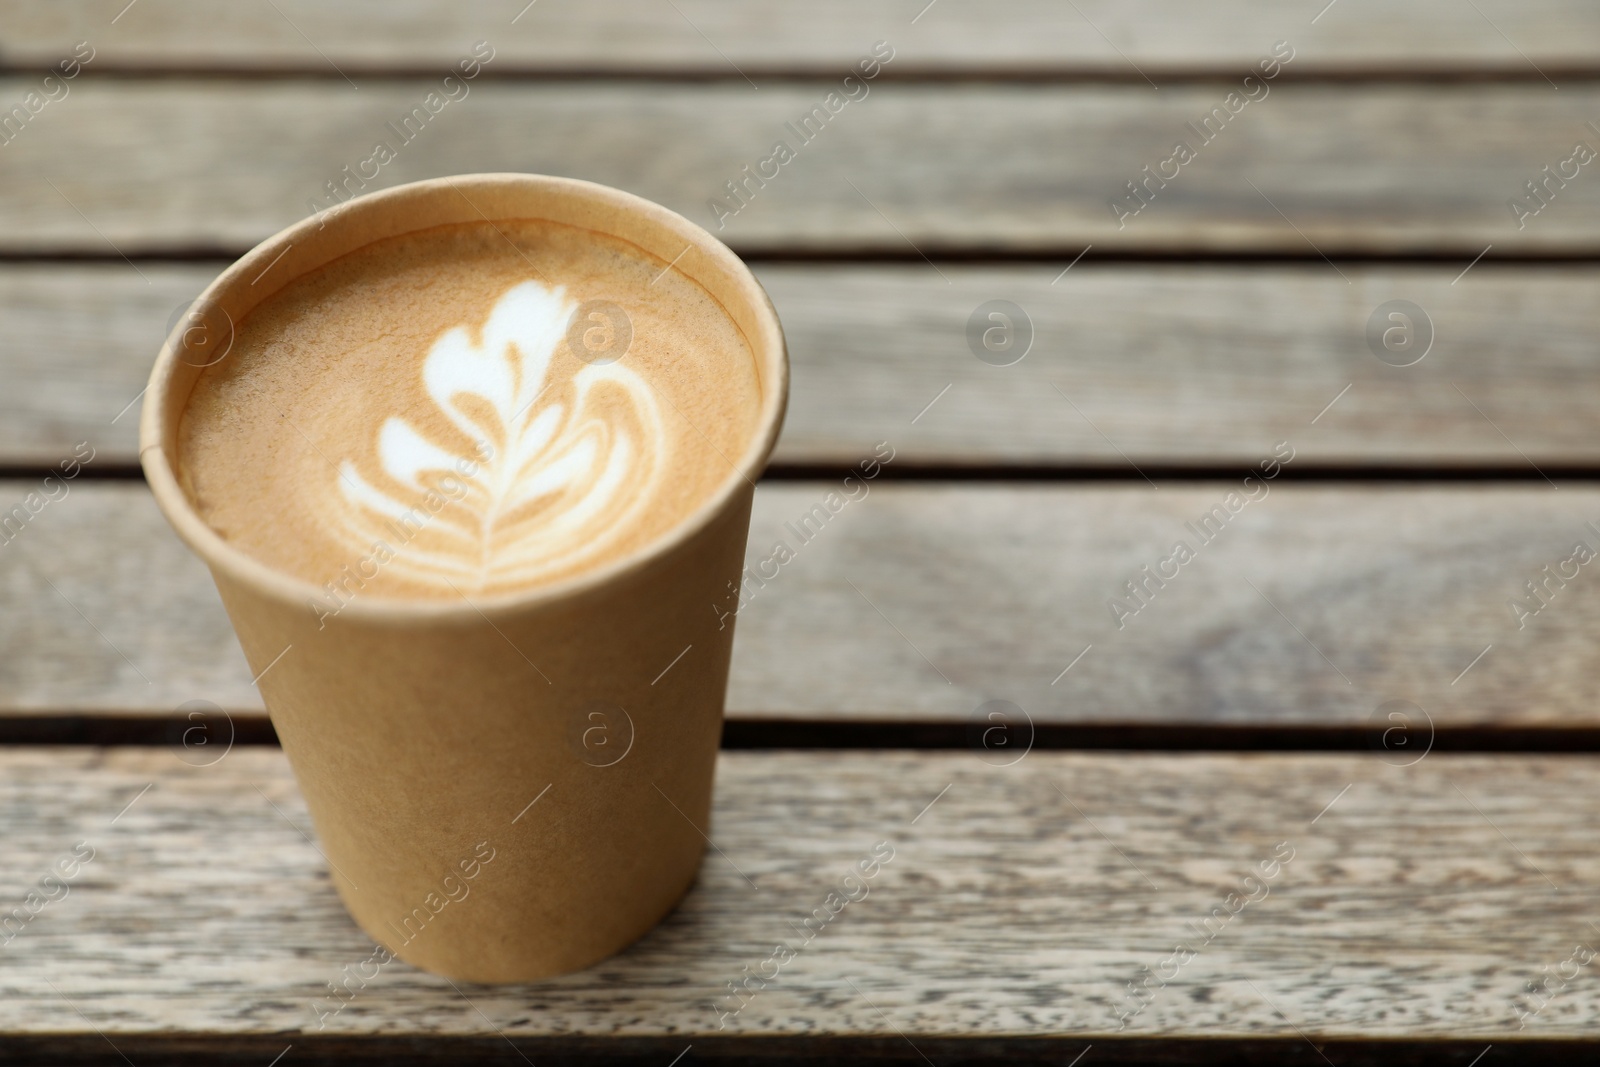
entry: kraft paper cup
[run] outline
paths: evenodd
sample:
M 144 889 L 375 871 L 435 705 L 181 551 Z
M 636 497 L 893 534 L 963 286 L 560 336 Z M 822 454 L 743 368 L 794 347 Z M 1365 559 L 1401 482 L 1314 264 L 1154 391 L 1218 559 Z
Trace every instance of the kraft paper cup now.
M 353 917 L 384 950 L 422 968 L 472 982 L 522 981 L 581 969 L 631 944 L 670 911 L 693 882 L 704 850 L 734 627 L 719 609 L 739 583 L 755 479 L 774 445 L 785 410 L 788 374 L 781 326 L 765 293 L 744 264 L 716 238 L 673 212 L 629 194 L 582 181 L 518 173 L 432 179 L 359 198 L 286 229 L 249 252 L 208 287 L 157 357 L 141 417 L 141 462 L 156 500 L 177 533 L 208 565 L 310 809 L 335 885 Z M 206 526 L 181 488 L 175 468 L 179 419 L 203 366 L 227 357 L 234 324 L 285 283 L 375 240 L 442 224 L 521 218 L 565 222 L 630 241 L 699 283 L 720 302 L 752 348 L 760 385 L 759 418 L 754 438 L 710 499 L 667 535 L 629 556 L 561 582 L 518 593 L 434 601 L 357 598 L 332 617 L 311 607 L 321 589 L 249 557 Z

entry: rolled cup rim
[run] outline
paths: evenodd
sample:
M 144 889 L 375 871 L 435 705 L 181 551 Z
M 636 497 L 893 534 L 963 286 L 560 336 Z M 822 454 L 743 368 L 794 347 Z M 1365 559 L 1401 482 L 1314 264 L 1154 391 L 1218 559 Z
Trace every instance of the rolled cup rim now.
M 748 485 L 752 487 L 773 451 L 784 420 L 789 388 L 789 365 L 781 323 L 767 293 L 745 263 L 716 236 L 680 214 L 635 194 L 581 179 L 514 172 L 496 172 L 430 178 L 359 196 L 282 229 L 241 256 L 206 287 L 169 334 L 154 363 L 141 410 L 139 460 L 157 505 L 182 540 L 214 571 L 271 600 L 308 606 L 326 593 L 312 582 L 260 560 L 223 538 L 201 517 L 181 485 L 167 446 L 188 403 L 190 389 L 178 400 L 173 395 L 187 321 L 211 311 L 241 282 L 264 274 L 297 243 L 308 241 L 326 225 L 349 225 L 365 213 L 385 210 L 408 199 L 427 200 L 446 191 L 465 197 L 472 192 L 519 187 L 549 200 L 563 196 L 586 200 L 677 234 L 710 258 L 712 267 L 725 274 L 746 304 L 758 336 L 748 336 L 729 307 L 723 307 L 750 348 L 763 391 L 756 432 L 728 474 L 696 508 L 665 531 L 627 553 L 564 578 L 518 590 L 451 599 L 384 596 L 346 601 L 335 614 L 342 620 L 371 624 L 474 623 L 562 603 L 639 573 L 687 543 L 719 517 Z M 283 284 L 263 292 L 248 311 L 293 280 L 371 242 L 448 223 L 424 220 L 411 228 L 396 228 L 285 276 Z M 501 214 L 489 222 L 549 217 L 530 214 Z M 637 234 L 606 234 L 636 244 Z M 702 277 L 688 275 L 704 288 Z

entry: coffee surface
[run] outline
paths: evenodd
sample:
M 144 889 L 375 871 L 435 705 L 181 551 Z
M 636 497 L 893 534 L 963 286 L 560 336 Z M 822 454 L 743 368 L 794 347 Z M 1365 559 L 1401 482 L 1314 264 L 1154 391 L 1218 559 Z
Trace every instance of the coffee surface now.
M 232 346 L 197 381 L 179 426 L 179 481 L 202 518 L 221 536 L 257 559 L 328 589 L 330 609 L 351 597 L 448 598 L 529 588 L 581 573 L 644 547 L 678 525 L 732 475 L 759 421 L 760 388 L 749 344 L 716 299 L 668 263 L 616 238 L 551 222 L 526 220 L 442 226 L 373 243 L 287 284 L 234 325 Z

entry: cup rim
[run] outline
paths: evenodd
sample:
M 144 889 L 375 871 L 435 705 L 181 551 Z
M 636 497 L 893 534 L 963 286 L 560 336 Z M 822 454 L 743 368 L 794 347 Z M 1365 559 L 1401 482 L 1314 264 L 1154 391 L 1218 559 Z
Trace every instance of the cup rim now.
M 691 540 L 721 514 L 747 481 L 752 487 L 775 446 L 787 407 L 789 368 L 784 334 L 772 301 L 747 265 L 713 234 L 678 213 L 634 194 L 586 180 L 526 173 L 502 172 L 446 176 L 409 183 L 353 198 L 320 215 L 309 216 L 262 241 L 228 267 L 203 290 L 164 342 L 151 372 L 141 412 L 139 460 L 157 504 L 180 537 L 219 576 L 224 575 L 263 597 L 302 606 L 325 594 L 315 583 L 263 562 L 227 541 L 202 519 L 181 486 L 165 444 L 168 425 L 181 417 L 189 396 L 176 403 L 171 396 L 181 339 L 194 313 L 204 315 L 243 278 L 256 277 L 285 254 L 291 246 L 327 226 L 340 224 L 392 201 L 448 189 L 466 195 L 477 189 L 511 186 L 594 201 L 661 226 L 696 246 L 731 280 L 750 310 L 758 336 L 745 336 L 764 388 L 756 431 L 726 477 L 694 510 L 660 535 L 624 555 L 554 582 L 525 589 L 452 600 L 409 597 L 374 597 L 347 601 L 336 614 L 363 623 L 470 623 L 515 614 L 573 599 L 642 571 Z M 378 240 L 440 225 L 429 222 L 374 238 Z M 329 259 L 290 276 L 284 285 L 327 263 Z M 541 217 L 534 214 L 502 214 L 491 220 Z

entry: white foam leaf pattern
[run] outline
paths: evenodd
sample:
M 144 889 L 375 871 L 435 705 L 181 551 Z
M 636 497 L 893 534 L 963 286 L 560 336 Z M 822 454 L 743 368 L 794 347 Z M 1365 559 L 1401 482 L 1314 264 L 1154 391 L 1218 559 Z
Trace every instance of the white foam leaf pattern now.
M 576 307 L 563 290 L 528 280 L 509 289 L 494 305 L 476 338 L 467 326 L 453 327 L 437 339 L 422 365 L 423 390 L 444 418 L 435 428 L 471 443 L 466 450 L 435 440 L 396 414 L 382 422 L 368 463 L 347 458 L 339 467 L 339 535 L 365 558 L 378 542 L 394 551 L 382 568 L 424 585 L 466 589 L 534 582 L 606 552 L 647 503 L 662 461 L 664 438 L 657 399 L 639 374 L 619 364 L 586 364 L 566 381 L 551 381 L 550 369 Z

